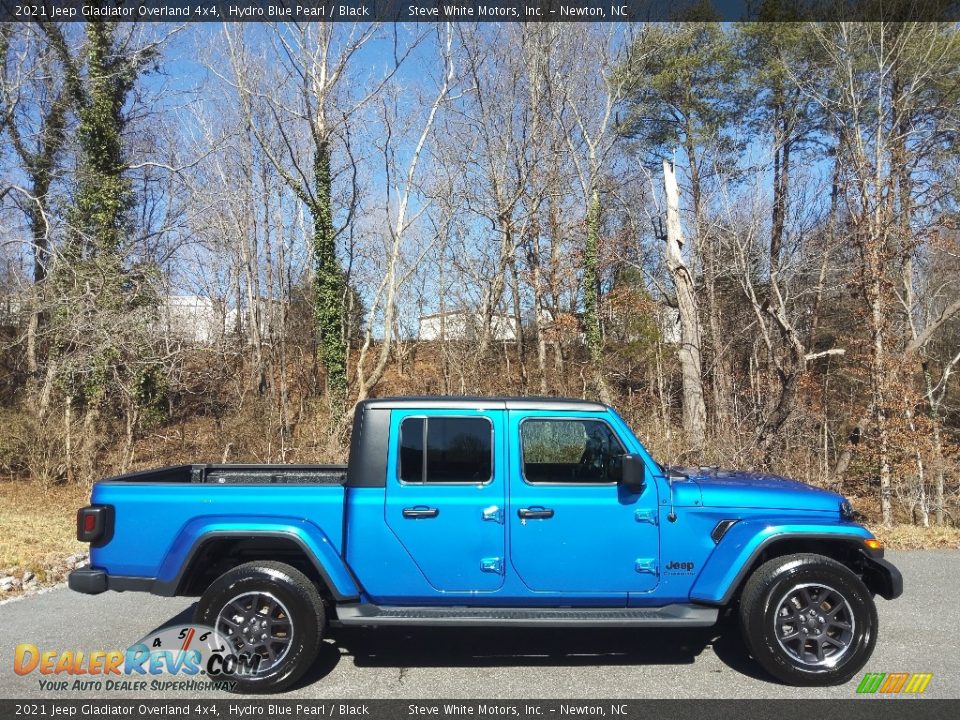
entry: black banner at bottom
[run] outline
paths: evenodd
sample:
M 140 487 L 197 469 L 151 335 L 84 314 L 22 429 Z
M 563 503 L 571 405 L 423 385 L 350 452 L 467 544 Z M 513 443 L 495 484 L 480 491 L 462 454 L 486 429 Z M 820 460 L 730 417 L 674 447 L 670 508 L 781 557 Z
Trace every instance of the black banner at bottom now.
M 442 720 L 457 718 L 513 718 L 519 720 L 566 718 L 607 718 L 618 720 L 649 718 L 653 720 L 739 720 L 775 717 L 779 720 L 808 720 L 812 717 L 841 718 L 845 720 L 943 719 L 960 717 L 960 700 L 921 699 L 777 700 L 424 700 L 279 700 L 238 698 L 222 700 L 0 700 L 0 719 L 27 718 L 58 720 L 62 718 L 90 719 L 113 718 L 118 720 L 148 718 L 227 719 L 256 718 L 302 720 L 365 718 L 372 720 L 396 720 L 400 718 L 435 718 Z

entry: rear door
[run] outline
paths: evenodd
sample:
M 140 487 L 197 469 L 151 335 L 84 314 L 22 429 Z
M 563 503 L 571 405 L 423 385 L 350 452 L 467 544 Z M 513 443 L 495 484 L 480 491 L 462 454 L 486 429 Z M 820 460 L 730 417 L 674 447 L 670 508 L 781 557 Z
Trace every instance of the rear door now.
M 385 505 L 386 522 L 434 589 L 446 592 L 494 592 L 503 585 L 505 562 L 505 538 L 504 511 L 507 471 L 503 446 L 504 410 L 433 409 L 428 411 L 393 410 L 391 414 L 391 443 Z
M 652 591 L 658 584 L 659 536 L 657 522 L 658 505 L 656 484 L 650 479 L 642 493 L 633 493 L 618 483 L 622 458 L 627 451 L 634 452 L 635 438 L 619 431 L 611 415 L 582 413 L 559 416 L 510 410 L 510 435 L 517 440 L 519 451 L 512 454 L 509 520 L 512 565 L 525 585 L 533 591 L 568 593 L 623 593 Z

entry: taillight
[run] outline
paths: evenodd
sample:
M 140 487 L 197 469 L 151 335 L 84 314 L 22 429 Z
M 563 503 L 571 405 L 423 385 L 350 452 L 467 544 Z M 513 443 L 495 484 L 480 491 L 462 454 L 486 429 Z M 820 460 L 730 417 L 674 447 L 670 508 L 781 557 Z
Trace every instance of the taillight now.
M 111 507 L 103 505 L 92 505 L 80 509 L 77 514 L 77 537 L 79 541 L 99 545 L 105 544 L 109 539 L 112 529 Z

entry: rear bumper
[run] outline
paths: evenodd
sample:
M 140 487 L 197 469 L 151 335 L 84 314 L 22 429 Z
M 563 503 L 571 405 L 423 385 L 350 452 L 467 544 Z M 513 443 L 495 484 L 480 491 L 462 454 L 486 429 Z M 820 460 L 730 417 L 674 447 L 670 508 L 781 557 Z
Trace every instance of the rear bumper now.
M 154 584 L 154 578 L 116 576 L 110 576 L 103 569 L 89 568 L 83 568 L 71 572 L 68 577 L 68 585 L 71 590 L 85 594 L 99 594 L 107 590 L 112 590 L 120 592 L 127 591 L 141 591 L 148 592 L 152 591 Z
M 102 570 L 87 568 L 71 571 L 68 577 L 68 585 L 71 590 L 86 594 L 98 594 L 108 590 L 107 574 Z

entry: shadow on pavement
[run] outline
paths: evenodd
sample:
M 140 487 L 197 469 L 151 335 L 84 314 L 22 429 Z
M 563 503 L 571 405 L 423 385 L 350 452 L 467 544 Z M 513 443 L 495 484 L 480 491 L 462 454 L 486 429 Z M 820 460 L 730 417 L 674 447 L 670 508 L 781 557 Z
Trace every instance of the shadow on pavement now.
M 473 628 L 330 628 L 313 667 L 292 689 L 309 685 L 323 679 L 345 658 L 350 658 L 357 667 L 403 668 L 567 666 L 683 665 L 693 663 L 696 657 L 709 648 L 728 668 L 756 679 L 771 680 L 750 658 L 741 638 L 736 621 L 724 620 L 711 628 L 667 629 L 597 628 L 591 629 Z
M 156 633 L 162 629 L 167 628 L 171 626 L 189 624 L 193 622 L 193 618 L 197 603 L 195 602 L 177 614 L 165 621 L 160 625 L 156 627 L 148 633 L 144 633 L 142 637 L 147 637 Z
M 356 667 L 393 668 L 464 668 L 545 666 L 550 667 L 654 665 L 687 665 L 708 648 L 730 669 L 755 679 L 775 683 L 749 656 L 742 640 L 737 619 L 726 617 L 710 628 L 647 629 L 609 628 L 576 629 L 501 627 L 475 628 L 372 628 L 338 627 L 328 628 L 312 668 L 289 690 L 295 690 L 322 680 L 345 659 L 351 659 Z M 167 620 L 161 627 L 191 622 L 195 604 Z

